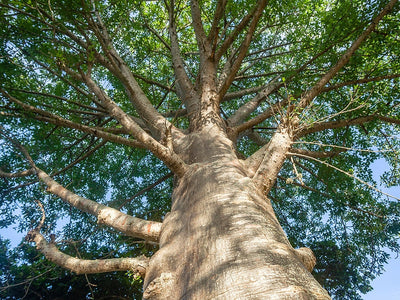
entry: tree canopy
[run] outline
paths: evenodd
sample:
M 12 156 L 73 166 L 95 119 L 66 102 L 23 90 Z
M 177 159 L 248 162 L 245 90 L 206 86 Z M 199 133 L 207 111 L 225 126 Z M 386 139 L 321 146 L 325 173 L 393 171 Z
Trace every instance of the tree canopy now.
M 27 233 L 40 225 L 42 234 L 65 254 L 87 259 L 149 256 L 157 251 L 157 238 L 119 227 L 115 220 L 100 218 L 89 205 L 73 205 L 58 189 L 57 183 L 75 194 L 126 215 L 161 223 L 170 209 L 174 177 L 180 177 L 186 166 L 174 142 L 206 122 L 220 122 L 236 145 L 238 158 L 257 160 L 257 154 L 267 147 L 281 124 L 289 123 L 294 137 L 294 142 L 268 194 L 281 224 L 294 247 L 307 246 L 314 251 L 317 261 L 313 274 L 332 296 L 338 299 L 358 299 L 371 289 L 370 282 L 381 273 L 388 258 L 388 250 L 399 253 L 400 211 L 399 199 L 382 193 L 376 187 L 379 183 L 387 187 L 400 185 L 399 142 L 400 106 L 400 6 L 394 0 L 236 1 L 212 0 L 174 1 L 26 1 L 2 0 L 0 6 L 0 178 L 0 227 L 18 225 L 18 230 Z M 73 279 L 72 274 L 44 260 L 28 241 L 13 253 L 2 239 L 0 280 L 5 288 L 0 293 L 6 300 L 24 297 L 12 286 L 26 281 L 26 296 L 50 298 L 85 289 L 85 296 L 101 296 L 140 297 L 140 278 L 127 272 L 80 276 Z M 389 166 L 379 182 L 375 182 L 371 165 L 383 157 Z M 211 102 L 202 99 L 215 92 L 206 90 L 207 82 L 212 82 L 217 92 Z

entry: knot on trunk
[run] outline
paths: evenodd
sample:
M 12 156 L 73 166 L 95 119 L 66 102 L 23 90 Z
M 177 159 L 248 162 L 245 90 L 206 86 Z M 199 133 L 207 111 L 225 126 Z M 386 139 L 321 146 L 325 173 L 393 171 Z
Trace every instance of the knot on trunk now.
M 161 275 L 150 282 L 144 290 L 143 299 L 147 300 L 156 299 L 160 299 L 165 295 L 169 295 L 173 294 L 171 288 L 173 286 L 174 282 L 174 278 L 173 274 L 169 273 L 162 273 Z
M 302 247 L 298 249 L 295 249 L 295 253 L 296 255 L 305 267 L 311 273 L 316 263 L 316 257 L 315 257 L 313 252 L 310 248 Z

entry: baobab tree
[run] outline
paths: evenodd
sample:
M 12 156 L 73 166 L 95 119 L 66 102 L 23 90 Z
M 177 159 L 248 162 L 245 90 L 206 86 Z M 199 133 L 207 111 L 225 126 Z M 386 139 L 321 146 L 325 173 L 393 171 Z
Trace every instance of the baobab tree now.
M 400 52 L 399 17 L 397 1 L 212 1 L 38 1 L 1 1 L 1 127 L 2 145 L 1 163 L 3 224 L 9 225 L 19 210 L 20 229 L 27 231 L 27 238 L 51 262 L 79 274 L 125 271 L 143 278 L 143 299 L 331 299 L 328 292 L 341 298 L 357 298 L 358 291 L 368 292 L 369 281 L 379 273 L 387 257 L 384 247 L 398 252 L 399 210 L 397 199 L 378 191 L 372 176 L 371 164 L 379 158 L 385 158 L 390 166 L 383 179 L 387 187 L 399 183 L 398 153 Z M 114 257 L 76 257 L 78 248 L 94 252 L 94 245 L 115 247 Z M 149 245 L 144 256 L 133 246 L 132 242 Z M 66 246 L 72 239 L 81 241 L 77 247 Z

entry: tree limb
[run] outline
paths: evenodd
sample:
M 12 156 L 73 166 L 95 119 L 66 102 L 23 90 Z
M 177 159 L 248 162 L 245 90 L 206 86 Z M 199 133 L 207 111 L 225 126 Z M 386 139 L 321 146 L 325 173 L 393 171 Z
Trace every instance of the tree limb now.
M 115 118 L 122 126 L 140 142 L 142 143 L 144 147 L 154 153 L 154 155 L 164 162 L 170 170 L 174 172 L 178 176 L 182 176 L 186 170 L 186 165 L 180 157 L 172 150 L 158 142 L 144 130 L 126 113 L 105 93 L 100 88 L 92 79 L 89 75 L 84 75 L 83 79 L 86 83 L 91 91 L 98 97 L 111 116 Z M 165 121 L 164 130 L 165 132 L 165 126 L 172 126 L 171 122 Z
M 242 123 L 260 104 L 263 101 L 272 93 L 281 87 L 283 83 L 279 81 L 277 76 L 267 86 L 267 87 L 257 94 L 254 98 L 243 105 L 226 121 L 232 126 L 236 126 L 233 130 L 237 133 L 244 131 L 262 122 L 268 118 L 276 114 L 280 109 L 282 107 L 286 106 L 287 102 L 287 99 L 276 103 L 272 105 L 266 110 L 261 114 L 246 122 Z
M 304 154 L 294 153 L 288 152 L 287 155 L 297 156 L 316 161 L 324 165 L 342 173 L 358 181 L 366 186 L 371 189 L 383 195 L 387 196 L 396 200 L 400 201 L 400 198 L 394 196 L 384 192 L 380 190 L 374 186 L 359 178 L 350 173 L 343 170 L 337 167 L 319 159 L 310 156 L 302 155 Z
M 35 174 L 35 170 L 32 168 L 24 171 L 13 173 L 4 172 L 4 171 L 0 169 L 0 177 L 7 178 L 14 178 L 25 177 L 30 175 Z
M 106 128 L 88 126 L 70 121 L 63 118 L 59 116 L 27 104 L 12 96 L 2 89 L 0 89 L 0 92 L 6 97 L 19 106 L 20 106 L 27 112 L 32 112 L 33 114 L 28 116 L 28 117 L 41 121 L 64 127 L 78 130 L 98 137 L 108 141 L 129 146 L 139 148 L 144 148 L 143 144 L 139 142 L 134 140 L 121 137 L 110 132 L 106 132 Z
M 252 18 L 254 13 L 257 8 L 257 5 L 252 11 L 244 16 L 240 22 L 235 28 L 231 34 L 225 39 L 215 55 L 215 59 L 217 63 L 218 63 L 221 58 L 232 44 L 238 36 L 244 29 L 248 24 Z
M 213 19 L 210 31 L 208 35 L 208 39 L 213 47 L 212 52 L 214 52 L 218 42 L 219 24 L 220 20 L 221 20 L 223 15 L 228 1 L 226 0 L 218 0 Z
M 90 156 L 99 149 L 104 146 L 107 142 L 108 141 L 103 141 L 91 149 L 87 151 L 87 148 L 85 151 L 84 155 L 83 155 L 79 157 L 69 164 L 60 170 L 52 174 L 53 177 L 58 175 L 64 172 L 72 167 Z
M 282 72 L 277 76 L 258 94 L 254 98 L 248 102 L 242 105 L 231 117 L 230 121 L 233 125 L 238 126 L 234 130 L 238 133 L 246 130 L 262 122 L 276 113 L 280 107 L 285 107 L 287 104 L 287 99 L 285 99 L 273 107 L 268 108 L 265 112 L 242 124 L 241 124 L 260 104 L 262 102 L 272 93 L 276 91 L 292 80 L 295 76 L 305 70 L 307 66 L 312 63 L 331 49 L 337 43 L 332 43 L 324 49 L 312 57 L 302 65 L 295 70 L 291 71 L 292 75 L 287 78 L 285 82 L 281 81 L 278 81 Z M 271 75 L 276 74 L 276 72 L 269 74 Z
M 93 3 L 94 7 L 94 11 L 97 21 L 96 23 L 91 17 L 87 20 L 92 20 L 90 23 L 96 35 L 101 43 L 103 51 L 110 60 L 111 64 L 102 63 L 107 68 L 119 79 L 126 89 L 128 96 L 138 113 L 152 132 L 155 137 L 160 136 L 166 123 L 169 123 L 153 106 L 135 79 L 135 77 L 126 63 L 117 52 L 114 46 L 107 30 L 103 23 L 99 13 L 95 8 L 95 4 Z M 174 127 L 174 131 L 177 135 L 179 130 L 173 126 Z
M 277 176 L 286 158 L 286 156 L 293 142 L 293 139 L 290 132 L 284 125 L 280 125 L 278 129 L 274 134 L 268 144 L 267 144 L 248 158 L 245 162 L 249 168 L 250 172 L 256 170 L 254 176 L 250 175 L 257 186 L 263 187 L 266 194 L 271 190 L 275 182 Z
M 305 189 L 318 194 L 325 197 L 329 199 L 334 199 L 332 196 L 319 190 L 303 184 L 300 184 L 296 182 L 292 182 L 291 184 Z M 347 203 L 340 203 L 347 207 L 353 210 L 366 214 L 379 218 L 384 218 L 384 216 L 377 214 L 373 212 L 362 209 L 351 205 Z M 287 178 L 281 177 L 283 176 L 278 176 L 278 178 L 286 182 L 287 182 Z
M 185 69 L 184 62 L 181 55 L 179 45 L 176 29 L 176 24 L 174 18 L 174 2 L 175 1 L 171 0 L 171 4 L 168 8 L 169 18 L 169 32 L 171 43 L 171 47 L 172 63 L 176 79 L 177 91 L 177 95 L 183 102 L 186 106 L 189 112 L 189 119 L 192 112 L 197 111 L 199 103 L 199 98 L 194 89 L 194 87 Z
M 365 78 L 347 81 L 329 86 L 322 89 L 320 93 L 327 92 L 340 88 L 345 86 L 362 84 L 366 83 L 379 81 L 383 80 L 399 78 L 400 74 L 388 74 L 390 75 L 376 76 L 378 77 Z
M 359 125 L 376 120 L 380 120 L 389 123 L 400 125 L 400 120 L 390 117 L 385 116 L 381 116 L 373 114 L 352 119 L 345 119 L 336 121 L 326 122 L 319 122 L 312 124 L 308 127 L 301 128 L 296 134 L 296 138 L 302 137 L 309 134 L 322 131 L 324 130 L 331 129 L 341 128 L 349 126 Z
M 268 0 L 259 0 L 256 5 L 254 10 L 252 14 L 252 18 L 249 27 L 245 36 L 238 50 L 238 53 L 233 63 L 230 68 L 229 73 L 225 75 L 221 75 L 221 79 L 223 80 L 219 86 L 219 90 L 218 92 L 220 100 L 223 98 L 231 84 L 234 80 L 237 73 L 242 63 L 242 62 L 246 55 L 249 47 L 251 43 L 253 35 L 256 29 L 258 22 L 262 15 L 262 13 L 268 2 Z
M 44 237 L 40 234 L 38 230 L 31 230 L 26 237 L 27 240 L 36 243 L 36 248 L 50 261 L 60 266 L 78 274 L 91 274 L 118 271 L 132 271 L 137 276 L 144 277 L 149 263 L 149 258 L 144 256 L 133 258 L 119 258 L 103 259 L 87 260 L 76 258 L 61 252 L 54 243 L 48 243 Z
M 267 88 L 268 85 L 264 85 L 260 86 L 257 86 L 249 88 L 243 89 L 241 89 L 237 91 L 226 93 L 224 97 L 221 102 L 225 102 L 230 100 L 240 98 L 247 95 L 261 91 Z
M 64 97 L 37 91 L 31 91 L 9 87 L 4 88 L 8 90 L 25 93 L 26 94 L 40 95 L 41 96 L 48 97 L 60 100 L 77 106 L 82 107 L 82 108 L 97 111 L 95 112 L 100 113 L 104 114 L 105 110 L 101 108 L 91 106 L 80 103 L 76 101 L 74 101 Z
M 298 107 L 303 109 L 309 105 L 314 98 L 320 94 L 327 83 L 338 73 L 340 69 L 348 63 L 355 52 L 361 45 L 369 36 L 381 19 L 391 11 L 398 0 L 391 0 L 371 22 L 370 24 L 354 42 L 340 58 L 334 66 L 326 73 L 322 77 L 311 89 L 307 91 L 299 102 Z
M 35 171 L 36 175 L 48 188 L 45 190 L 61 198 L 65 202 L 82 211 L 93 215 L 98 218 L 98 223 L 107 225 L 127 235 L 157 242 L 158 241 L 162 223 L 156 222 L 148 221 L 125 214 L 117 210 L 91 200 L 87 199 L 76 194 L 67 189 L 58 183 L 45 172 L 36 166 L 29 153 L 19 142 L 7 135 L 2 127 L 0 125 L 0 133 L 16 147 L 25 157 L 28 162 Z
M 317 158 L 328 158 L 336 156 L 342 152 L 348 151 L 344 149 L 340 149 L 335 151 L 312 151 L 304 149 L 295 148 L 291 148 L 290 151 L 291 153 L 296 154 L 296 153 L 312 157 Z
M 131 197 L 127 199 L 123 200 L 123 202 L 118 208 L 118 210 L 120 210 L 127 204 L 137 197 L 144 194 L 146 192 L 150 190 L 159 184 L 172 177 L 173 175 L 173 173 L 169 173 L 164 176 L 163 176 L 153 183 L 146 187 L 142 189 Z
M 200 56 L 200 61 L 201 65 L 204 65 L 206 59 L 209 59 L 212 51 L 210 43 L 205 33 L 202 21 L 201 16 L 200 8 L 198 0 L 191 0 L 190 3 L 192 19 L 192 25 L 194 29 L 197 42 Z
M 148 240 L 157 242 L 158 241 L 161 228 L 161 223 L 151 221 L 143 220 L 142 219 L 130 216 L 117 210 L 77 195 L 65 188 L 50 177 L 47 173 L 35 166 L 36 172 L 39 179 L 45 183 L 48 188 L 45 190 L 61 198 L 65 202 L 77 208 L 82 211 L 96 216 L 99 224 L 105 224 L 127 235 L 145 239 Z

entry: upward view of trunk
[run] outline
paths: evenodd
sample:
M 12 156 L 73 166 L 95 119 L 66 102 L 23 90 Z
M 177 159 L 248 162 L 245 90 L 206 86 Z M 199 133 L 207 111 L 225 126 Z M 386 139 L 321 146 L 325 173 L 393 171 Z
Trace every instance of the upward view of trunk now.
M 128 291 L 116 290 L 114 297 L 136 297 L 141 291 L 136 284 L 143 279 L 143 300 L 164 300 L 331 299 L 329 293 L 342 299 L 352 299 L 369 290 L 369 281 L 380 273 L 387 259 L 385 247 L 399 251 L 399 207 L 377 195 L 386 194 L 375 187 L 372 165 L 378 158 L 385 158 L 392 168 L 381 177 L 388 186 L 399 181 L 398 144 L 398 82 L 400 75 L 398 60 L 399 38 L 394 26 L 398 24 L 398 0 L 355 2 L 350 0 L 309 2 L 249 1 L 121 1 L 9 1 L 0 1 L 0 68 L 0 182 L 1 210 L 0 227 L 21 219 L 20 228 L 30 227 L 26 237 L 48 260 L 77 274 L 93 274 L 122 271 L 134 280 L 123 279 Z M 322 257 L 315 271 L 318 282 L 311 273 L 318 259 L 308 247 L 294 249 L 288 239 L 297 245 L 307 245 Z M 105 292 L 85 278 L 92 299 Z M 1 274 L 0 279 L 12 287 L 21 285 Z M 57 223 L 68 219 L 72 221 L 60 231 Z M 9 211 L 11 206 L 20 209 L 21 218 Z M 66 236 L 56 237 L 51 231 L 62 232 Z M 8 244 L 0 238 L 0 248 Z M 278 219 L 285 221 L 285 232 Z M 26 196 L 18 191 L 26 187 Z M 118 280 L 124 275 L 114 274 Z
M 312 268 L 315 261 L 311 251 L 299 251 L 292 248 L 276 218 L 270 202 L 249 177 L 242 161 L 238 159 L 232 149 L 230 141 L 214 135 L 208 131 L 203 131 L 194 137 L 190 146 L 190 158 L 194 160 L 186 174 L 176 184 L 173 195 L 172 211 L 166 216 L 161 233 L 160 249 L 151 259 L 144 285 L 144 299 L 331 299 L 327 293 L 312 276 L 307 268 Z

